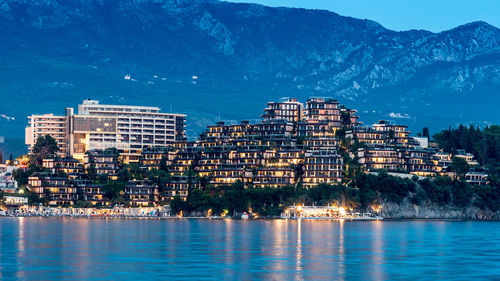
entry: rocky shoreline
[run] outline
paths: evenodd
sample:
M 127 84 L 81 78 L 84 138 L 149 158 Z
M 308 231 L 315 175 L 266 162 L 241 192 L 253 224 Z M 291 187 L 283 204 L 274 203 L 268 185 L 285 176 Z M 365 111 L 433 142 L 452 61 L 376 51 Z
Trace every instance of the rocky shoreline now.
M 481 221 L 500 220 L 500 212 L 494 212 L 490 210 L 483 210 L 474 206 L 468 206 L 464 208 L 448 205 L 427 204 L 421 205 L 412 204 L 406 201 L 400 204 L 387 202 L 382 204 L 382 209 L 379 215 L 385 219 L 393 219 L 397 220 L 402 219 L 408 219 L 457 220 L 477 220 Z

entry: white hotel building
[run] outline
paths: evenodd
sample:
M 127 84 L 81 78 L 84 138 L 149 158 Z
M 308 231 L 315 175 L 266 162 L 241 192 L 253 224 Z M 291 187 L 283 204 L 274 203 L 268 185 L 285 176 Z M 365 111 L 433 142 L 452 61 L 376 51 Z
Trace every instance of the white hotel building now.
M 66 116 L 59 116 L 61 120 L 65 120 L 65 143 L 58 141 L 60 147 L 66 154 L 82 160 L 86 151 L 96 149 L 117 148 L 123 157 L 125 162 L 133 162 L 138 161 L 142 149 L 149 147 L 165 147 L 185 138 L 185 114 L 161 113 L 159 107 L 115 105 L 104 105 L 95 100 L 86 100 L 78 106 L 78 114 L 74 114 L 72 107 L 66 109 Z M 26 131 L 26 144 L 35 144 L 37 135 L 27 133 L 32 131 L 40 125 L 32 119 Z
M 45 114 L 41 115 L 34 115 L 28 116 L 28 125 L 25 130 L 25 142 L 28 146 L 28 150 L 31 151 L 33 145 L 35 144 L 38 137 L 48 135 L 55 139 L 60 149 L 59 155 L 63 156 L 66 155 L 66 137 L 67 133 L 66 118 L 65 116 L 57 116 L 53 114 Z

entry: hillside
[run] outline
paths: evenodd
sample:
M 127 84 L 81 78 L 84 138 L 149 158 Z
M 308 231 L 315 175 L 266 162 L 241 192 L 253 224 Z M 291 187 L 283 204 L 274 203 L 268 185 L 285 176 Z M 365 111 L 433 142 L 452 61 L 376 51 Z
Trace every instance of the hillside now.
M 370 123 L 383 118 L 410 125 L 415 132 L 427 124 L 432 132 L 461 123 L 489 124 L 500 122 L 498 111 L 500 104 L 500 29 L 483 22 L 474 22 L 440 33 L 417 30 L 397 32 L 385 28 L 376 22 L 345 17 L 328 11 L 284 8 L 272 8 L 254 4 L 242 4 L 213 1 L 174 0 L 110 1 L 42 1 L 9 0 L 0 2 L 0 99 L 0 135 L 22 139 L 27 115 L 33 113 L 62 113 L 67 106 L 75 106 L 85 98 L 96 98 L 105 103 L 158 105 L 165 111 L 188 113 L 188 135 L 194 138 L 203 127 L 219 118 L 233 120 L 257 118 L 268 101 L 284 96 L 292 96 L 304 99 L 310 96 L 333 96 L 348 106 L 358 109 L 363 122 Z M 123 79 L 130 74 L 131 80 Z

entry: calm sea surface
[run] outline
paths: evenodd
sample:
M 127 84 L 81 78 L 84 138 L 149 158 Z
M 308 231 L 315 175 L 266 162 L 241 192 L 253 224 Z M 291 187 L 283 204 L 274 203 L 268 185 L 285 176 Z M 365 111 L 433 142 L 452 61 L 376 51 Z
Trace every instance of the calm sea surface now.
M 169 279 L 192 280 L 349 280 L 385 280 L 392 279 L 425 280 L 445 279 L 466 280 L 500 280 L 500 222 L 434 222 L 414 221 L 410 222 L 294 221 L 275 220 L 261 221 L 215 220 L 87 219 L 9 218 L 0 218 L 0 280 L 49 280 L 72 279 L 115 280 L 165 280 Z

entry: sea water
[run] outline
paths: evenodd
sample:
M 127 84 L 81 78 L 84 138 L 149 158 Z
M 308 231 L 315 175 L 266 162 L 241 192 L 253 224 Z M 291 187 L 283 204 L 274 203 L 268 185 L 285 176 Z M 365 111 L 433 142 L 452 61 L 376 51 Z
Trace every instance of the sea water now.
M 296 220 L 248 220 L 158 219 L 102 219 L 0 218 L 0 280 L 241 280 L 434 280 L 438 279 L 457 280 L 500 280 L 500 222 L 455 221 L 374 221 Z

